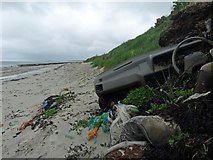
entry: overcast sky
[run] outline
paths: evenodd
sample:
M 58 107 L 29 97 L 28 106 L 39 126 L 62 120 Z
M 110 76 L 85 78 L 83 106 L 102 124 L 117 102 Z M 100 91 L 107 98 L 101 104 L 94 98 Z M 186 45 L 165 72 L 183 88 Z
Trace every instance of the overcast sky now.
M 141 34 L 153 26 L 157 19 L 163 15 L 167 15 L 171 12 L 172 6 L 171 2 L 139 2 L 129 3 L 125 2 L 95 3 L 76 2 L 56 3 L 51 2 L 47 3 L 39 3 L 33 2 L 29 3 L 25 2 L 12 2 L 8 3 L 4 2 L 2 6 L 1 14 L 2 18 L 2 42 L 3 60 L 30 60 L 34 61 L 47 60 L 63 61 L 66 60 L 83 60 L 95 55 L 100 55 L 109 51 L 120 44 Z

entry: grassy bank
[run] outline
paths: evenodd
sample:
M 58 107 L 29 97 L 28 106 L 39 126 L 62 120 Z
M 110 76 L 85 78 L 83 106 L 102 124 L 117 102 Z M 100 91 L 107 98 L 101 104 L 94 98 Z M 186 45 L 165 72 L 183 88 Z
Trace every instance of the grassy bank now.
M 100 56 L 95 56 L 86 60 L 87 62 L 91 62 L 94 67 L 96 66 L 103 67 L 107 70 L 125 61 L 138 55 L 140 55 L 157 49 L 160 48 L 159 43 L 160 34 L 164 31 L 170 26 L 171 22 L 170 17 L 186 7 L 190 3 L 186 3 L 174 2 L 173 5 L 173 10 L 172 10 L 170 15 L 161 20 L 160 24 L 154 27 L 151 27 L 149 30 L 135 38 L 123 43 L 117 47 L 113 49 L 108 53 Z
M 105 69 L 109 69 L 122 62 L 129 59 L 141 54 L 146 53 L 153 50 L 160 48 L 159 44 L 158 43 L 160 35 L 160 33 L 166 29 L 170 24 L 171 22 L 168 16 L 165 19 L 159 26 L 150 28 L 150 29 L 143 34 L 139 36 L 134 39 L 128 41 L 113 49 L 107 54 L 102 55 L 100 56 L 96 56 L 89 59 L 86 61 L 92 62 L 93 66 L 105 67 Z

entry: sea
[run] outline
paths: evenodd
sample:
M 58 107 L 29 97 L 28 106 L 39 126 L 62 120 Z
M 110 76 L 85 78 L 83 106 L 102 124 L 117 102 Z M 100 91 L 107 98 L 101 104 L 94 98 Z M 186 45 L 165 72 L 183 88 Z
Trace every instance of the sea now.
M 40 74 L 44 72 L 46 72 L 51 69 L 48 66 L 48 65 L 42 68 L 37 68 L 36 66 L 34 70 L 26 71 L 25 72 L 11 75 L 4 76 L 3 77 L 2 72 L 7 72 L 7 70 L 14 70 L 19 69 L 20 65 L 29 65 L 40 64 L 38 65 L 47 64 L 57 64 L 68 63 L 67 61 L 65 62 L 46 61 L 40 62 L 42 61 L 1 61 L 0 66 L 1 71 L 0 72 L 0 81 L 6 81 L 17 80 L 25 78 L 31 76 L 31 75 Z M 79 61 L 68 61 L 71 62 L 81 62 Z
M 19 65 L 36 64 L 41 64 L 54 63 L 58 63 L 60 62 L 50 61 L 42 61 L 44 62 L 38 61 L 17 61 L 13 60 L 15 61 L 1 61 L 1 68 L 6 67 L 17 67 Z

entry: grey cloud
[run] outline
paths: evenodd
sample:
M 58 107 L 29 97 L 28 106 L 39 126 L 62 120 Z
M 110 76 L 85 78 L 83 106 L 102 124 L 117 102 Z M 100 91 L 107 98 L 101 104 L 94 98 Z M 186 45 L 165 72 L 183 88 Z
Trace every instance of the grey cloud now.
M 65 3 L 22 3 L 3 3 L 2 18 L 3 58 L 7 60 L 73 60 L 85 59 L 97 54 L 103 54 L 122 43 L 139 35 L 154 25 L 155 19 L 164 15 L 169 14 L 172 4 L 170 3 L 135 3 Z

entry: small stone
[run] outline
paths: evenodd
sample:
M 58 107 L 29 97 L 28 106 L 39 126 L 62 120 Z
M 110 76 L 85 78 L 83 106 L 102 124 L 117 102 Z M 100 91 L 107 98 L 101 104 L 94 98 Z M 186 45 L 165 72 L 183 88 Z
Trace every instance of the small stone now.
M 15 135 L 19 135 L 21 132 L 21 131 L 19 131 L 15 133 L 17 134 Z
M 100 146 L 103 147 L 105 146 L 104 143 L 101 143 Z
M 63 121 L 67 121 L 67 119 L 66 118 L 62 118 Z
M 58 134 L 59 133 L 57 129 L 55 132 L 55 134 Z

